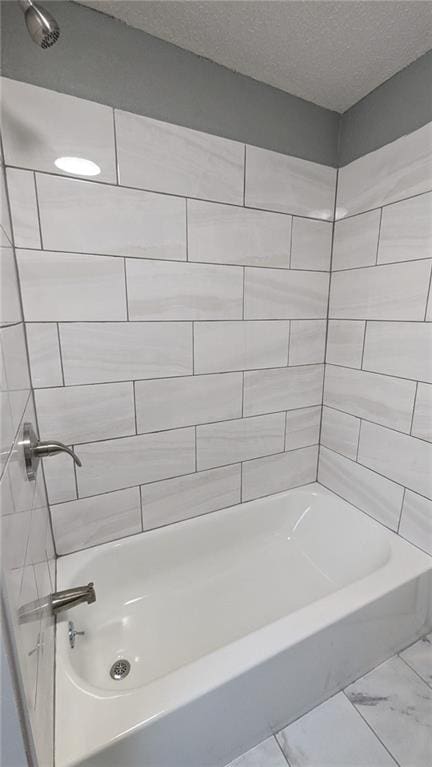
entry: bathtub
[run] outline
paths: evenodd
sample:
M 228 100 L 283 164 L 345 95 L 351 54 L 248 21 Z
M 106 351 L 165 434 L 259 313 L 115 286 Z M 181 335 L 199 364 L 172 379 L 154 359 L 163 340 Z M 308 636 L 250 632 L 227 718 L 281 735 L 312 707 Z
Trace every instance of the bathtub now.
M 431 629 L 432 559 L 329 491 L 316 483 L 63 557 L 58 562 L 58 588 L 95 581 L 97 603 L 77 607 L 57 622 L 56 707 L 56 767 L 82 764 L 91 767 L 220 767 L 330 696 Z M 121 680 L 113 680 L 109 674 L 112 664 L 121 658 L 130 661 L 130 673 Z M 85 636 L 77 636 L 75 648 L 70 650 L 67 633 L 69 618 Z

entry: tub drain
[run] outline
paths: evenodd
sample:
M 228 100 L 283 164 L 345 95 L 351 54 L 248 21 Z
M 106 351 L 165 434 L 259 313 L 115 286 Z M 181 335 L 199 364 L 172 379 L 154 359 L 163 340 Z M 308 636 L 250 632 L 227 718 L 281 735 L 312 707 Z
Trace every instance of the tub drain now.
M 120 680 L 124 678 L 129 674 L 130 668 L 130 664 L 128 660 L 124 659 L 117 660 L 111 667 L 110 672 L 111 678 L 115 680 Z

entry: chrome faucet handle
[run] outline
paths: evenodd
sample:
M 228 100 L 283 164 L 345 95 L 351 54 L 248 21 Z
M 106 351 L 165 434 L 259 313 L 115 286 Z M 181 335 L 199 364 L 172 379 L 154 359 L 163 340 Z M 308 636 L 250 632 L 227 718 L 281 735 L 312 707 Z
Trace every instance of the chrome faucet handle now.
M 68 447 L 62 443 L 54 440 L 40 441 L 37 436 L 31 423 L 27 422 L 23 428 L 23 435 L 21 443 L 23 447 L 27 476 L 30 481 L 35 479 L 39 461 L 42 458 L 64 452 L 71 456 L 75 463 L 80 467 L 83 465 L 77 455 Z

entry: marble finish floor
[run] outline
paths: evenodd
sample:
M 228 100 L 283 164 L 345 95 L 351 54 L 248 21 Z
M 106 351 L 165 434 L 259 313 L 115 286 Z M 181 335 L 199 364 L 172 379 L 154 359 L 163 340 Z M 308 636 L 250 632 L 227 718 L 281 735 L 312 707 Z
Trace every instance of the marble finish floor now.
M 317 767 L 430 767 L 432 763 L 432 633 L 373 670 L 281 731 L 234 760 L 228 767 Z

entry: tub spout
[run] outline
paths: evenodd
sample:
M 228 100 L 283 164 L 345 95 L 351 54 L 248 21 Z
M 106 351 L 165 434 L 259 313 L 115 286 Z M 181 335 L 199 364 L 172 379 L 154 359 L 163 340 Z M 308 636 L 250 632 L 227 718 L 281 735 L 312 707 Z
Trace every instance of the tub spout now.
M 51 596 L 51 604 L 52 612 L 55 614 L 71 608 L 85 602 L 90 604 L 96 601 L 96 596 L 94 588 L 94 584 L 91 582 L 84 586 L 80 586 L 53 593 Z

